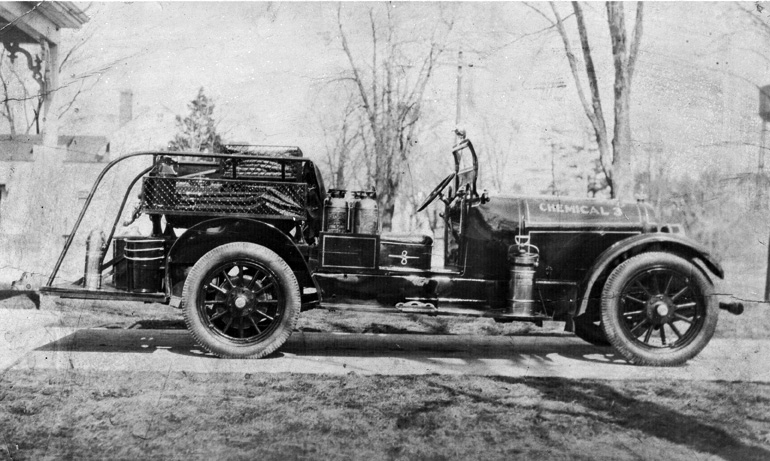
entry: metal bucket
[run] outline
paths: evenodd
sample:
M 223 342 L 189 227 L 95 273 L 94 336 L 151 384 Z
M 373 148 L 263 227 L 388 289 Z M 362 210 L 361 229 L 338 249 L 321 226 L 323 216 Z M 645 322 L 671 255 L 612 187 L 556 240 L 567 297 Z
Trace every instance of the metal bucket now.
M 127 262 L 128 288 L 131 292 L 144 293 L 155 293 L 162 291 L 163 271 L 163 264 L 165 256 L 165 240 L 156 238 L 126 238 L 125 243 L 125 258 Z
M 324 214 L 323 227 L 324 231 L 332 233 L 346 233 L 348 230 L 348 222 L 349 206 L 347 201 L 345 200 L 346 190 L 338 189 L 329 189 L 329 195 L 324 202 Z
M 358 200 L 355 201 L 353 216 L 354 214 L 353 233 L 374 235 L 378 233 L 379 227 L 379 218 L 378 207 L 376 199 L 376 193 L 373 191 L 361 191 L 355 193 Z

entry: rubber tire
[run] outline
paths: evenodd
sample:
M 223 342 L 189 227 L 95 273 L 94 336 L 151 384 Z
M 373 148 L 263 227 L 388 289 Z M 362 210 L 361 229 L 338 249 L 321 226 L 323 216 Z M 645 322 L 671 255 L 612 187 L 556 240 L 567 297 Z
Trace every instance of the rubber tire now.
M 602 325 L 607 339 L 619 354 L 632 364 L 664 367 L 681 365 L 701 352 L 713 336 L 717 323 L 719 311 L 715 298 L 713 285 L 698 267 L 692 263 L 674 254 L 661 252 L 648 252 L 630 258 L 614 269 L 608 278 L 602 292 Z M 695 337 L 681 346 L 656 349 L 646 348 L 624 335 L 621 320 L 618 294 L 623 292 L 625 285 L 633 280 L 635 276 L 653 266 L 665 266 L 688 276 L 702 294 L 705 307 L 705 320 Z
M 186 279 L 182 295 L 182 309 L 188 330 L 199 345 L 211 353 L 224 358 L 242 358 L 255 359 L 269 355 L 283 345 L 294 329 L 299 317 L 301 305 L 301 296 L 298 282 L 293 272 L 286 262 L 272 250 L 256 244 L 244 242 L 235 242 L 219 246 L 208 252 L 196 262 Z M 264 340 L 257 343 L 244 345 L 230 342 L 211 331 L 199 314 L 197 304 L 200 287 L 206 274 L 216 266 L 237 259 L 250 259 L 269 268 L 275 275 L 284 300 L 283 315 L 279 326 Z
M 611 345 L 604 332 L 602 324 L 600 322 L 598 325 L 591 321 L 585 316 L 581 316 L 573 319 L 574 325 L 574 332 L 576 336 L 592 345 L 606 347 Z

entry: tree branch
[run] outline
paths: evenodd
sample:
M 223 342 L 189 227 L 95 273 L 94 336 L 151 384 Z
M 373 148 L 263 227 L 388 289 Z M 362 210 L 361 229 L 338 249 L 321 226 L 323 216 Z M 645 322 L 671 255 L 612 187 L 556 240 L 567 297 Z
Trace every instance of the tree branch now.
M 353 78 L 359 90 L 359 94 L 362 100 L 365 109 L 368 115 L 370 123 L 374 127 L 376 124 L 376 117 L 372 110 L 358 68 L 356 65 L 349 47 L 347 39 L 342 26 L 341 15 L 341 5 L 339 5 L 337 13 L 338 23 L 343 49 L 349 61 L 353 74 Z
M 592 125 L 597 136 L 601 131 L 601 126 L 598 121 L 596 116 L 588 102 L 579 76 L 576 58 L 572 50 L 570 42 L 561 17 L 552 1 L 550 4 L 556 20 L 556 25 L 562 40 L 569 65 L 575 83 L 578 96 L 585 113 Z
M 627 77 L 629 88 L 630 88 L 633 76 L 641 39 L 643 32 L 643 8 L 644 2 L 638 0 L 637 4 L 635 26 L 632 35 L 627 67 Z
M 584 56 L 586 70 L 592 97 L 592 106 L 595 117 L 595 123 L 597 131 L 604 134 L 606 133 L 606 125 L 603 113 L 598 84 L 598 79 L 593 61 L 582 10 L 578 2 L 574 1 L 572 3 L 576 18 L 581 42 L 582 51 Z

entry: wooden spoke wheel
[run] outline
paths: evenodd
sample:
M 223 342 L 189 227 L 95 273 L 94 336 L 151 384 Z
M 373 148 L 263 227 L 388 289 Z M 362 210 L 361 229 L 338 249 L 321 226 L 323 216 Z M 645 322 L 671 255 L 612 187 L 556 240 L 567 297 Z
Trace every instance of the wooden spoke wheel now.
M 275 252 L 256 244 L 237 242 L 217 247 L 205 255 L 195 264 L 186 280 L 183 293 L 185 321 L 192 335 L 203 348 L 219 356 L 237 358 L 258 358 L 270 354 L 283 344 L 294 328 L 300 311 L 300 296 L 298 283 L 290 267 Z
M 699 353 L 712 337 L 717 324 L 718 310 L 713 293 L 713 286 L 700 269 L 690 262 L 676 255 L 660 252 L 649 252 L 632 257 L 613 270 L 604 287 L 602 299 L 602 325 L 607 339 L 629 362 L 642 365 L 671 366 L 682 364 Z

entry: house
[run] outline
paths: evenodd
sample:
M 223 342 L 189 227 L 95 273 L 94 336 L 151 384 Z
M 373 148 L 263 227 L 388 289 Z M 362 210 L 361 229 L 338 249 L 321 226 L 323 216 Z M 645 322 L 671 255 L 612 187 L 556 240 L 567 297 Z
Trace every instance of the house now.
M 51 102 L 58 88 L 59 48 L 63 29 L 79 29 L 88 19 L 87 15 L 72 2 L 1 2 L 0 7 L 0 43 L 5 51 L 3 59 L 15 61 L 17 69 L 26 67 L 28 80 L 38 86 L 29 89 L 33 94 L 36 134 L 29 135 L 16 133 L 15 127 L 9 125 L 6 133 L 0 133 L 0 288 L 9 287 L 25 273 L 42 275 L 50 271 L 66 230 L 63 204 L 77 196 L 84 183 L 70 180 L 91 173 L 95 166 L 100 169 L 109 156 L 109 148 L 105 138 L 70 136 L 59 137 L 54 117 L 49 117 Z

